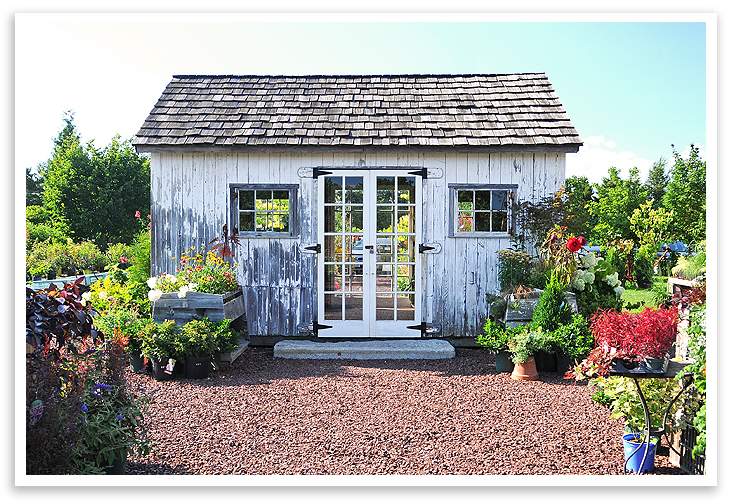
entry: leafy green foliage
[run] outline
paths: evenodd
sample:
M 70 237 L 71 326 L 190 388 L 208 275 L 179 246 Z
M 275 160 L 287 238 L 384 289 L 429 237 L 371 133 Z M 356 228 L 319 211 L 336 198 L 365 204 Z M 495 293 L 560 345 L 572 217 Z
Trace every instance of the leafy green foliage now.
M 509 341 L 509 350 L 511 354 L 512 361 L 516 364 L 524 363 L 529 357 L 533 356 L 540 351 L 549 351 L 551 346 L 551 335 L 541 327 L 528 324 L 529 325 L 518 326 L 512 329 L 513 335 Z
M 498 277 L 501 291 L 504 292 L 519 286 L 524 286 L 529 285 L 531 264 L 531 258 L 529 254 L 524 252 L 517 241 L 513 239 L 509 250 L 500 250 L 498 253 L 499 266 Z
M 567 225 L 571 233 L 578 235 L 589 236 L 592 226 L 592 219 L 589 208 L 594 199 L 594 192 L 593 187 L 586 177 L 573 176 L 566 179 L 565 188 L 567 211 Z
M 42 168 L 41 174 L 44 180 L 43 202 L 55 219 L 66 224 L 74 239 L 95 241 L 100 247 L 106 248 L 107 243 L 130 242 L 138 231 L 138 224 L 134 216 L 137 209 L 149 214 L 150 200 L 150 174 L 149 161 L 146 157 L 138 155 L 129 141 L 121 141 L 117 135 L 106 148 L 97 149 L 91 141 L 84 147 L 73 123 L 73 115 L 68 115 L 65 119 L 66 125 L 55 141 L 52 157 Z
M 206 318 L 198 320 L 192 320 L 186 323 L 179 332 L 179 338 L 182 349 L 182 354 L 189 357 L 204 357 L 213 355 L 218 348 L 216 337 L 217 330 L 215 323 Z
M 697 430 L 698 434 L 695 447 L 692 452 L 693 458 L 705 453 L 707 443 L 706 424 L 706 303 L 695 307 L 691 310 L 688 334 L 690 338 L 688 346 L 689 355 L 695 360 L 675 379 L 679 380 L 688 375 L 692 375 L 692 386 L 683 401 L 684 405 L 684 410 L 687 415 L 685 422 L 689 420 L 691 426 Z
M 554 275 L 546 288 L 542 293 L 534 310 L 531 324 L 536 327 L 539 327 L 546 331 L 553 331 L 562 325 L 571 323 L 573 312 L 565 298 L 566 287 Z
M 646 191 L 648 199 L 653 201 L 652 207 L 657 208 L 662 204 L 663 197 L 666 192 L 667 185 L 669 181 L 669 177 L 666 172 L 667 161 L 664 157 L 660 157 L 660 159 L 652 164 L 645 183 L 644 184 L 644 190 Z
M 596 186 L 596 199 L 589 207 L 590 213 L 595 223 L 589 239 L 592 244 L 605 245 L 615 240 L 637 240 L 637 236 L 630 227 L 629 218 L 633 211 L 638 208 L 640 204 L 646 200 L 646 193 L 640 182 L 638 169 L 634 167 L 630 170 L 628 180 L 620 179 L 618 168 L 610 167 L 608 173 L 608 177 L 602 179 L 602 183 Z
M 624 290 L 619 280 L 616 270 L 607 260 L 597 257 L 595 253 L 588 253 L 579 259 L 580 265 L 571 278 L 570 289 L 574 292 L 579 312 L 585 319 L 589 319 L 599 309 L 614 309 L 619 310 L 623 307 L 621 298 Z
M 552 336 L 553 346 L 551 352 L 560 352 L 566 355 L 573 361 L 579 361 L 585 357 L 594 347 L 594 338 L 587 321 L 582 315 L 575 313 L 572 317 L 571 323 L 561 325 L 553 332 Z
M 231 319 L 223 319 L 215 324 L 215 334 L 217 346 L 217 350 L 222 354 L 226 354 L 234 352 L 237 348 L 241 333 L 231 328 Z
M 26 207 L 41 206 L 43 203 L 42 195 L 43 191 L 43 181 L 41 176 L 37 173 L 33 172 L 30 168 L 26 168 Z
M 597 386 L 599 390 L 598 395 L 594 394 L 594 400 L 599 400 L 603 403 L 607 403 L 612 412 L 611 418 L 624 418 L 626 425 L 633 430 L 642 430 L 645 418 L 643 408 L 634 383 L 632 379 L 624 377 L 597 378 L 588 385 Z M 640 379 L 641 390 L 645 397 L 650 414 L 652 427 L 661 427 L 666 406 L 678 393 L 680 389 L 678 382 L 671 379 L 658 379 Z
M 636 280 L 637 288 L 644 289 L 650 288 L 653 284 L 653 278 L 654 274 L 653 265 L 654 259 L 656 255 L 654 247 L 648 243 L 640 247 L 636 255 L 634 269 L 634 275 Z
M 664 206 L 675 214 L 675 219 L 670 233 L 679 240 L 688 243 L 696 243 L 706 239 L 706 162 L 700 158 L 699 149 L 691 144 L 688 159 L 683 159 L 675 149 L 673 153 L 675 163 L 671 170 L 671 179 L 668 184 L 663 200 Z
M 638 236 L 638 244 L 645 246 L 650 246 L 654 252 L 669 236 L 669 230 L 673 224 L 674 214 L 672 211 L 666 211 L 663 207 L 653 208 L 654 202 L 651 198 L 632 212 L 629 219 L 632 231 Z
M 513 332 L 497 321 L 491 320 L 487 320 L 484 326 L 484 333 L 478 336 L 476 342 L 483 347 L 490 353 L 495 353 L 507 351 L 509 348 L 509 342 L 513 335 Z
M 147 358 L 159 361 L 163 361 L 169 358 L 178 359 L 183 355 L 183 347 L 180 339 L 177 334 L 177 326 L 174 320 L 167 320 L 161 323 L 154 323 L 145 324 L 140 331 L 142 351 L 143 355 Z

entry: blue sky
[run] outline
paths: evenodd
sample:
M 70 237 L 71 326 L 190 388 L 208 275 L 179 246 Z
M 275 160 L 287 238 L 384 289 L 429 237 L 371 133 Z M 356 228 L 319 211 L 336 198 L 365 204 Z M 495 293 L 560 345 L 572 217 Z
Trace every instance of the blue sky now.
M 680 153 L 692 143 L 706 149 L 706 31 L 703 17 L 682 16 L 658 17 L 658 22 L 638 22 L 627 16 L 628 22 L 598 22 L 606 16 L 569 18 L 562 16 L 425 16 L 413 22 L 413 17 L 369 16 L 366 22 L 348 22 L 365 17 L 273 16 L 262 18 L 226 16 L 89 16 L 73 15 L 16 15 L 16 125 L 16 169 L 31 167 L 49 158 L 53 139 L 63 125 L 64 110 L 74 110 L 76 125 L 84 141 L 94 139 L 97 146 L 105 146 L 115 133 L 127 139 L 135 134 L 173 74 L 342 74 L 546 72 L 585 143 L 578 154 L 568 155 L 567 175 L 584 175 L 597 183 L 612 164 L 625 176 L 631 166 L 639 167 L 644 177 L 652 163 L 663 156 L 671 162 L 672 143 Z M 538 22 L 548 18 L 557 22 Z

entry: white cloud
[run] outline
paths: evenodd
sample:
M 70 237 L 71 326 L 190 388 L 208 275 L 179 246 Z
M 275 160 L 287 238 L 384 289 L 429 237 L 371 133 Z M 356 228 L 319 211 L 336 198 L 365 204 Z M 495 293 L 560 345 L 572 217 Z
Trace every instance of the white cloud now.
M 639 169 L 641 181 L 645 180 L 654 161 L 649 159 L 642 158 L 629 151 L 612 151 L 611 148 L 615 148 L 616 142 L 608 141 L 602 136 L 592 136 L 585 140 L 579 152 L 574 154 L 567 154 L 566 167 L 566 177 L 575 176 L 584 176 L 592 183 L 600 183 L 603 177 L 607 176 L 608 170 L 611 166 L 618 168 L 622 178 L 627 179 L 630 168 L 635 167 Z

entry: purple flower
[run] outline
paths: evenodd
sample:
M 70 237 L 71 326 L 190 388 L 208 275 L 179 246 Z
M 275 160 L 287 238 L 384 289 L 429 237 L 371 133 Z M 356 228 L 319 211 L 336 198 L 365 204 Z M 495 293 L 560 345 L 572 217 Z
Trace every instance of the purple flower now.
M 94 387 L 94 389 L 92 390 L 96 391 L 100 389 L 108 390 L 111 389 L 111 385 L 109 385 L 101 383 L 97 383 Z
M 82 402 L 79 406 L 80 410 L 85 413 L 88 412 L 88 407 L 83 403 Z
M 123 409 L 122 412 L 121 410 L 117 416 L 117 419 L 120 420 L 124 419 L 123 418 Z

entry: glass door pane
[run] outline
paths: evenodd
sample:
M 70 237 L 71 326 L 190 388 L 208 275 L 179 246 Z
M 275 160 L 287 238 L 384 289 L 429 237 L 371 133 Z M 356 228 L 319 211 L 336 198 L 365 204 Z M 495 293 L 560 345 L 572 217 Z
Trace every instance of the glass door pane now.
M 334 175 L 324 177 L 323 204 L 320 214 L 323 219 L 323 250 L 322 254 L 324 271 L 322 294 L 324 299 L 324 321 L 364 320 L 363 242 L 364 236 L 364 176 L 342 176 Z

